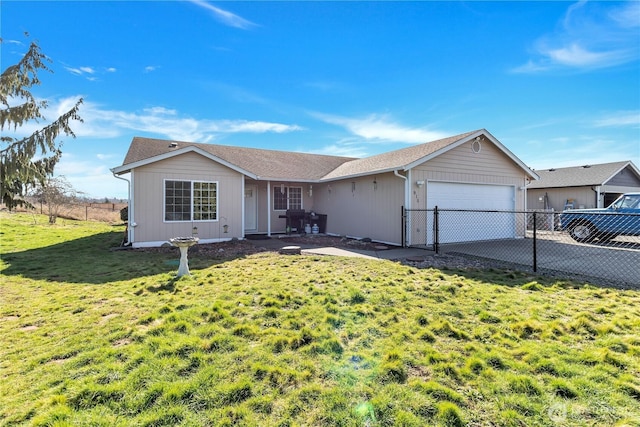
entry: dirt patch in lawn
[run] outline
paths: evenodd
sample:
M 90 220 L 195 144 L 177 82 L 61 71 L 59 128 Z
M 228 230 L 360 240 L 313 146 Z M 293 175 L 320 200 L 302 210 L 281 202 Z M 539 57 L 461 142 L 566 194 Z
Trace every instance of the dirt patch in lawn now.
M 315 235 L 285 237 L 278 239 L 287 244 L 304 245 L 308 245 L 322 247 L 333 247 L 349 249 L 355 249 L 371 251 L 375 251 L 376 247 L 381 245 L 370 241 L 368 239 L 362 240 L 336 236 Z
M 281 246 L 296 245 L 300 245 L 320 247 L 335 247 L 349 249 L 354 249 L 375 251 L 378 244 L 371 242 L 335 236 L 307 235 L 305 236 L 274 237 L 269 239 L 249 240 L 234 240 L 230 241 L 206 244 L 199 244 L 194 246 L 189 249 L 189 256 L 199 256 L 211 259 L 225 259 L 241 257 L 263 252 L 277 252 Z M 159 248 L 140 248 L 134 250 L 155 253 L 167 253 L 174 252 L 179 256 L 178 248 L 167 245 Z

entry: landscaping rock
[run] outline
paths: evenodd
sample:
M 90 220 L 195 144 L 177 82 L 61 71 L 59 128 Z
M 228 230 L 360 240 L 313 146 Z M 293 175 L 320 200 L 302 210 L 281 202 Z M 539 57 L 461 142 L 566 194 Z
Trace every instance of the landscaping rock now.
M 284 246 L 286 247 L 282 247 L 279 251 L 280 254 L 289 255 L 300 255 L 301 253 L 301 247 L 299 246 Z

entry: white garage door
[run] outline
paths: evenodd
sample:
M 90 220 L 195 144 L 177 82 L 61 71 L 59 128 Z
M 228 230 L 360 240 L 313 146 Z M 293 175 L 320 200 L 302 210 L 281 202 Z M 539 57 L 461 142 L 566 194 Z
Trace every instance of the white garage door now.
M 441 211 L 439 217 L 439 243 L 446 243 L 515 238 L 515 214 L 511 211 L 515 209 L 515 186 L 441 182 L 427 182 L 427 209 L 433 209 L 436 205 Z M 433 243 L 433 224 L 431 218 L 427 225 L 428 243 Z M 508 211 L 512 212 L 450 212 L 446 209 L 465 210 Z

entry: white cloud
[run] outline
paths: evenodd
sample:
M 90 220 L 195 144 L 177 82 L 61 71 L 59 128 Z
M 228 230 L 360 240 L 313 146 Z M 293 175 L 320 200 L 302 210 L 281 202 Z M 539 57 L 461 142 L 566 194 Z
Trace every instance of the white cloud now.
M 86 101 L 81 107 L 80 115 L 85 122 L 76 124 L 73 128 L 77 136 L 104 138 L 114 137 L 134 131 L 157 135 L 166 138 L 185 141 L 202 142 L 209 142 L 221 134 L 230 133 L 281 133 L 299 131 L 304 129 L 297 125 L 240 119 L 236 120 L 220 119 L 198 119 L 180 114 L 177 110 L 159 106 L 147 108 L 137 112 L 105 109 L 97 104 Z M 66 111 L 72 104 L 73 97 L 59 101 L 58 111 Z
M 295 125 L 288 125 L 277 123 L 262 122 L 256 121 L 237 120 L 233 121 L 226 120 L 218 122 L 218 124 L 220 131 L 235 133 L 243 132 L 250 133 L 261 133 L 270 132 L 281 133 L 304 130 L 302 127 Z
M 616 7 L 610 11 L 609 16 L 612 20 L 618 23 L 621 28 L 636 28 L 640 27 L 640 2 L 636 1 L 631 1 L 621 7 Z
M 105 109 L 98 104 L 85 100 L 80 107 L 79 114 L 84 122 L 72 122 L 71 127 L 77 137 L 87 137 L 105 139 L 132 133 L 145 133 L 171 139 L 196 142 L 209 142 L 221 134 L 242 133 L 283 133 L 304 130 L 299 125 L 241 119 L 236 120 L 220 119 L 197 119 L 181 114 L 176 110 L 159 106 L 147 108 L 137 112 Z M 81 96 L 73 96 L 64 98 L 48 100 L 49 106 L 44 115 L 50 119 L 54 119 L 70 110 Z M 41 128 L 43 123 L 28 122 L 15 132 L 15 136 L 25 136 Z
M 164 107 L 156 106 L 157 107 L 152 107 L 143 109 L 143 112 L 153 115 L 170 115 L 174 116 L 177 115 L 177 110 L 173 109 L 168 109 Z
M 69 67 L 65 66 L 64 68 L 71 73 L 77 75 L 82 75 L 83 73 L 81 69 L 77 68 Z
M 96 68 L 90 66 L 86 66 L 74 67 L 66 65 L 63 65 L 64 69 L 65 69 L 70 73 L 77 76 L 81 76 L 85 78 L 90 81 L 97 81 L 100 79 L 96 76 L 106 73 L 111 73 L 116 72 L 116 69 L 112 67 L 105 68 L 101 68 L 99 72 Z
M 149 65 L 151 66 L 147 66 L 144 68 L 144 72 L 147 73 L 152 72 L 159 68 L 159 66 L 155 66 Z
M 522 73 L 538 73 L 561 68 L 585 70 L 589 70 L 613 67 L 635 61 L 640 58 L 640 46 L 638 42 L 638 27 L 640 27 L 640 1 L 631 1 L 622 3 L 594 2 L 581 1 L 570 6 L 555 32 L 540 37 L 533 45 L 533 57 L 523 65 L 513 68 L 511 72 Z
M 626 62 L 626 59 L 630 53 L 624 50 L 597 52 L 587 50 L 575 42 L 574 44 L 556 49 L 547 49 L 547 56 L 555 63 L 571 67 L 591 67 L 593 68 L 606 67 Z
M 348 140 L 337 141 L 337 144 L 331 144 L 315 150 L 301 150 L 302 152 L 325 155 L 346 157 L 363 158 L 372 154 L 366 149 L 368 148 L 361 145 L 354 145 Z
M 56 166 L 55 171 L 56 175 L 64 175 L 73 188 L 89 197 L 108 197 L 127 198 L 127 186 L 126 182 L 115 179 L 104 159 L 94 160 L 83 160 L 72 154 L 64 152 L 60 161 Z
M 511 72 L 518 73 L 526 73 L 528 74 L 533 73 L 537 73 L 545 71 L 550 69 L 549 65 L 544 65 L 540 63 L 537 63 L 531 60 L 530 60 L 525 64 L 511 69 Z
M 198 6 L 208 10 L 212 12 L 215 19 L 225 25 L 236 28 L 243 29 L 248 29 L 256 26 L 256 24 L 248 20 L 230 12 L 217 7 L 203 0 L 188 0 L 192 3 Z
M 343 127 L 354 135 L 364 139 L 368 142 L 378 143 L 399 142 L 413 144 L 423 143 L 443 138 L 449 135 L 445 132 L 432 130 L 423 127 L 417 128 L 404 126 L 390 120 L 388 116 L 382 115 L 372 114 L 364 118 L 351 118 L 319 113 L 311 113 L 311 115 L 325 122 Z
M 594 122 L 595 127 L 640 127 L 640 111 L 619 111 L 621 112 L 614 113 L 601 118 Z

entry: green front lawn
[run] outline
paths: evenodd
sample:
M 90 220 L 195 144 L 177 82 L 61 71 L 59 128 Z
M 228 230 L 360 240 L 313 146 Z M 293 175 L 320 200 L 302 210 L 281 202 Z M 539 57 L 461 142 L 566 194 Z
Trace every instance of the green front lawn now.
M 175 279 L 177 252 L 110 251 L 122 238 L 123 228 L 96 223 L 65 221 L 51 227 L 42 216 L 0 213 L 0 270 L 0 425 L 111 426 L 237 425 L 248 426 L 416 426 L 435 425 L 570 426 L 640 425 L 640 291 L 595 288 L 564 281 L 547 281 L 515 272 L 421 270 L 394 262 L 315 256 L 283 256 L 269 252 L 222 261 L 191 255 L 192 276 Z

